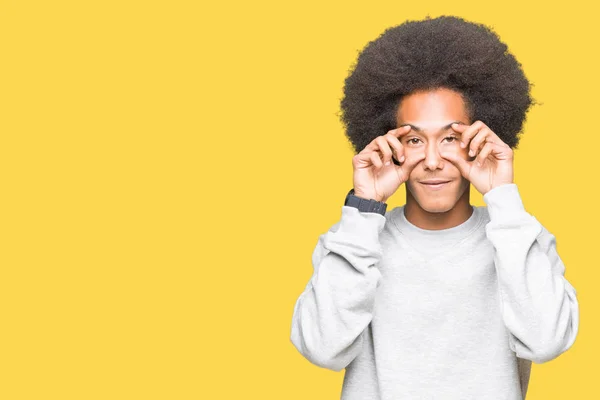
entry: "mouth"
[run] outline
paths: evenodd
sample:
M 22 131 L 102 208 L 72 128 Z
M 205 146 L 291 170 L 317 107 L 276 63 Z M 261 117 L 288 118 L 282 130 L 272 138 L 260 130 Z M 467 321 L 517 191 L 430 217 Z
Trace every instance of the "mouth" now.
M 450 181 L 434 180 L 430 181 L 424 181 L 420 182 L 423 186 L 429 189 L 435 190 L 440 189 L 446 186 Z

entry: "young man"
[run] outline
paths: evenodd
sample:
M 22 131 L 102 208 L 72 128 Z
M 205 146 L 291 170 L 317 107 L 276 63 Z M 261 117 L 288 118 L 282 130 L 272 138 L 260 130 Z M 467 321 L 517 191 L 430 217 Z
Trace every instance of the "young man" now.
M 555 237 L 526 211 L 514 181 L 513 154 L 526 113 L 532 103 L 528 83 L 518 63 L 491 29 L 453 16 L 407 22 L 390 29 L 365 47 L 346 82 L 342 108 L 348 136 L 357 153 L 353 158 L 354 185 L 342 207 L 341 220 L 320 237 L 312 257 L 314 273 L 294 307 L 290 340 L 303 356 L 316 365 L 338 371 L 346 369 L 342 391 L 342 400 L 459 399 L 524 399 L 531 364 L 548 362 L 572 347 L 578 331 L 579 311 L 575 288 L 564 278 L 565 267 L 557 253 Z M 405 182 L 406 204 L 386 212 L 386 201 Z M 484 196 L 485 208 L 470 205 L 470 184 Z

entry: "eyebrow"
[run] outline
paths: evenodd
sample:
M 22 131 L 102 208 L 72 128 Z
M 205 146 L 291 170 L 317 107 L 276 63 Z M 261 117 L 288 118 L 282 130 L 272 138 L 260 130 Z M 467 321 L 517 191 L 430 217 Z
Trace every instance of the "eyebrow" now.
M 441 128 L 438 132 L 441 132 L 446 131 L 452 129 L 452 124 L 456 123 L 459 124 L 463 124 L 464 126 L 464 123 L 460 121 L 454 121 L 449 124 Z M 423 130 L 423 128 L 410 124 L 406 123 L 408 124 L 402 124 L 397 127 L 409 126 L 412 128 L 411 129 L 416 131 L 417 132 L 422 132 Z

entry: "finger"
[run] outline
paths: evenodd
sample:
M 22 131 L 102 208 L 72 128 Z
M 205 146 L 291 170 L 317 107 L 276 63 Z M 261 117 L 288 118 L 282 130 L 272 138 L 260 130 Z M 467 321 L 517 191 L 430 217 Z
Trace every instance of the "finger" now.
M 471 126 L 466 124 L 460 123 L 453 123 L 451 126 L 454 131 L 460 134 L 460 137 L 459 144 L 461 148 L 465 148 L 466 144 L 463 140 L 464 136 L 463 133 Z
M 481 159 L 480 160 L 482 166 L 486 160 L 490 160 L 490 155 L 497 160 L 510 160 L 514 158 L 514 153 L 512 149 L 507 145 L 503 143 L 502 144 L 490 142 L 485 145 L 491 150 L 482 155 L 483 151 L 480 154 Z
M 400 164 L 396 161 L 403 162 L 404 160 L 404 148 L 399 139 L 392 134 L 387 133 L 385 137 L 388 143 L 393 150 L 394 154 L 397 157 L 392 157 L 392 162 L 393 160 L 394 164 L 399 165 Z
M 480 151 L 483 146 L 487 143 L 492 143 L 491 135 L 494 133 L 487 127 L 483 127 L 476 135 L 471 141 L 469 145 L 469 156 L 476 156 Z
M 468 177 L 471 167 L 471 163 L 455 153 L 451 151 L 448 151 L 440 153 L 443 158 L 449 161 L 456 166 L 464 177 Z
M 391 162 L 392 157 L 393 153 L 388 142 L 384 136 L 380 136 L 375 139 L 381 153 L 382 153 L 382 157 L 384 165 L 386 165 Z
M 370 159 L 373 165 L 378 169 L 382 168 L 384 165 L 382 161 L 378 152 L 371 152 L 370 155 Z
M 476 165 L 478 166 L 482 166 L 488 157 L 492 152 L 493 151 L 496 144 L 495 144 L 491 142 L 487 142 L 479 153 L 475 161 Z
M 465 148 L 466 147 L 468 146 L 472 138 L 476 135 L 477 135 L 478 131 L 482 128 L 483 124 L 481 121 L 476 121 L 465 129 L 462 133 L 461 136 L 461 147 Z
M 404 126 L 402 127 L 391 130 L 390 130 L 385 134 L 391 134 L 397 137 L 399 137 L 409 132 L 410 130 L 410 126 Z M 377 141 L 376 141 L 378 137 L 374 139 L 366 146 L 365 146 L 364 150 L 373 151 L 378 149 Z
M 400 138 L 411 130 L 411 126 L 404 126 L 390 131 L 385 135 L 388 142 L 393 150 L 394 155 L 392 157 L 392 161 L 394 165 L 399 166 L 405 161 L 404 147 L 401 143 L 399 139 Z
M 378 152 L 368 151 L 365 149 L 353 157 L 353 164 L 358 168 L 363 168 L 373 166 L 377 167 L 378 165 L 382 165 Z
M 406 125 L 404 126 L 403 126 L 394 130 L 390 131 L 395 137 L 400 137 L 405 134 L 411 131 L 411 127 L 410 125 Z

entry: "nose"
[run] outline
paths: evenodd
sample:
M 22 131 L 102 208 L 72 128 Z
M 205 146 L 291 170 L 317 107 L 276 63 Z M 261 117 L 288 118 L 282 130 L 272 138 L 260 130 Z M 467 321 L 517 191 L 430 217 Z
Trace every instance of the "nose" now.
M 426 145 L 425 150 L 425 159 L 423 160 L 423 164 L 425 169 L 434 170 L 439 168 L 443 168 L 443 160 L 440 154 L 439 149 L 436 142 L 432 141 Z

